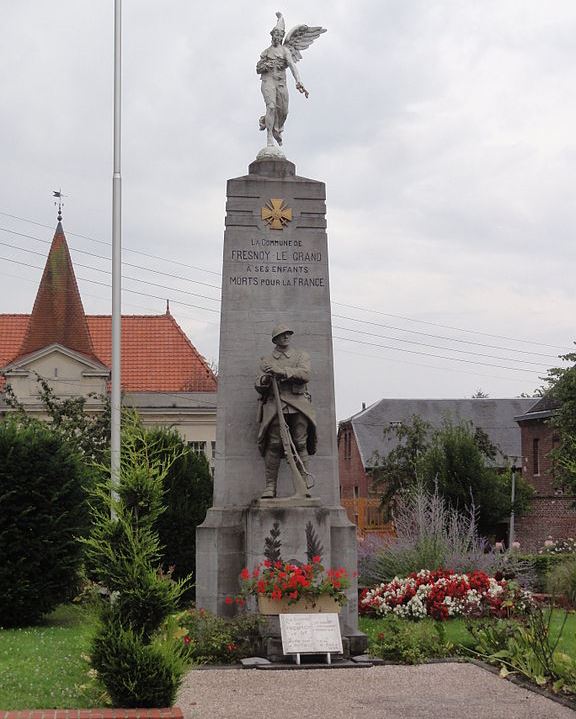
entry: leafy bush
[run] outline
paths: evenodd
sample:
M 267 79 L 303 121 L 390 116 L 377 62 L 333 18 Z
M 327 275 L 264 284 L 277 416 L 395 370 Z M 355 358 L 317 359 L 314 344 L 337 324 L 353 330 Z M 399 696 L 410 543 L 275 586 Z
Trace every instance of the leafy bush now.
M 391 661 L 409 664 L 421 663 L 431 658 L 439 658 L 447 656 L 453 653 L 454 649 L 453 645 L 446 641 L 444 628 L 440 622 L 427 622 L 419 625 L 417 630 L 407 622 L 393 616 L 388 616 L 382 620 L 382 629 L 370 646 L 370 651 L 372 655 Z
M 370 460 L 374 485 L 382 487 L 382 503 L 384 510 L 393 508 L 393 501 L 402 491 L 411 490 L 420 482 L 430 491 L 436 485 L 450 507 L 460 510 L 475 503 L 477 524 L 484 533 L 492 533 L 496 525 L 509 517 L 512 508 L 510 503 L 511 473 L 500 473 L 494 466 L 494 461 L 500 452 L 485 432 L 468 421 L 455 423 L 446 418 L 440 427 L 433 427 L 414 414 L 409 421 L 391 424 L 384 431 L 384 437 L 394 445 L 384 457 L 376 451 Z M 526 481 L 517 476 L 514 510 L 518 517 L 527 509 L 532 490 Z
M 560 563 L 560 564 L 553 569 L 548 578 L 548 588 L 551 594 L 558 596 L 565 596 L 572 607 L 576 606 L 576 558 L 572 557 Z
M 460 572 L 480 570 L 492 575 L 500 572 L 507 578 L 515 577 L 523 584 L 528 582 L 530 565 L 513 555 L 494 552 L 478 534 L 474 506 L 463 513 L 450 506 L 440 494 L 437 485 L 432 493 L 419 485 L 412 491 L 403 493 L 397 501 L 394 516 L 397 537 L 386 539 L 383 546 L 363 569 L 363 578 L 367 584 L 390 581 L 395 577 L 404 577 L 424 569 L 433 570 L 447 568 Z
M 368 586 L 374 582 L 375 570 L 374 566 L 379 552 L 383 549 L 387 542 L 384 538 L 375 534 L 371 534 L 358 539 L 357 557 L 358 585 L 362 587 Z
M 532 587 L 535 592 L 544 592 L 548 590 L 548 578 L 551 572 L 560 564 L 572 555 L 563 555 L 550 553 L 540 554 L 520 555 L 516 558 L 524 565 L 530 567 L 532 580 Z
M 556 651 L 565 625 L 567 614 L 554 637 L 551 630 L 552 612 L 535 606 L 523 623 L 505 623 L 468 625 L 468 629 L 477 642 L 473 653 L 490 663 L 501 667 L 501 676 L 513 673 L 519 673 L 540 686 L 547 686 L 557 692 L 576 693 L 576 660 Z
M 185 667 L 185 663 L 180 644 L 175 640 L 168 640 L 164 637 L 156 638 L 149 642 L 143 641 L 142 634 L 123 624 L 119 612 L 111 611 L 108 619 L 101 624 L 92 644 L 91 662 L 103 680 L 114 707 L 165 707 L 173 704 Z
M 192 609 L 179 615 L 179 624 L 181 629 L 178 633 L 185 648 L 186 656 L 197 663 L 208 663 L 227 664 L 237 662 L 240 658 L 258 655 L 261 642 L 260 629 L 263 619 L 258 615 L 240 615 L 234 618 L 225 619 L 211 614 L 202 609 L 198 610 Z
M 213 484 L 209 465 L 205 455 L 195 452 L 189 447 L 175 430 L 157 428 L 145 432 L 146 441 L 160 457 L 165 456 L 173 458 L 164 478 L 163 482 L 165 510 L 159 517 L 156 524 L 162 547 L 162 563 L 165 569 L 170 568 L 175 579 L 181 579 L 195 573 L 196 527 L 204 521 L 208 508 L 212 505 Z M 192 598 L 194 593 L 192 584 L 184 596 Z
M 84 483 L 87 474 L 77 454 L 64 439 L 45 425 L 32 422 L 23 427 L 14 421 L 0 422 L 0 626 L 21 626 L 36 622 L 44 615 L 73 596 L 77 588 L 77 578 L 82 552 L 77 536 L 86 531 L 87 522 Z
M 101 608 L 100 627 L 92 648 L 92 664 L 115 704 L 119 706 L 139 706 L 162 707 L 172 703 L 184 670 L 182 645 L 160 631 L 168 615 L 174 612 L 187 583 L 187 578 L 176 582 L 160 568 L 161 548 L 155 524 L 162 511 L 163 482 L 170 464 L 176 456 L 160 455 L 157 447 L 148 442 L 145 431 L 134 417 L 126 417 L 123 436 L 119 485 L 116 489 L 117 496 L 112 496 L 110 482 L 106 481 L 98 486 L 93 507 L 93 527 L 90 537 L 85 540 L 88 561 L 92 574 L 109 592 L 111 600 Z

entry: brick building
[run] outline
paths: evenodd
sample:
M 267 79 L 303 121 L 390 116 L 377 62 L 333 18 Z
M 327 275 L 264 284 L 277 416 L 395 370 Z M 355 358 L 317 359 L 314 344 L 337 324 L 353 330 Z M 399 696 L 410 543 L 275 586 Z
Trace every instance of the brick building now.
M 522 454 L 520 430 L 515 417 L 528 411 L 534 403 L 534 399 L 515 398 L 511 399 L 444 399 L 434 400 L 412 399 L 384 399 L 339 423 L 338 435 L 339 469 L 341 500 L 351 520 L 355 522 L 361 531 L 391 532 L 391 526 L 385 523 L 379 507 L 379 497 L 371 485 L 371 472 L 376 460 L 375 452 L 385 456 L 396 444 L 394 437 L 384 437 L 384 429 L 395 423 L 406 422 L 415 414 L 433 426 L 440 426 L 444 420 L 449 419 L 455 422 L 466 420 L 485 431 L 494 445 L 500 450 L 495 462 L 497 466 L 503 468 L 509 465 L 512 457 L 520 458 Z
M 555 486 L 554 465 L 549 453 L 559 446 L 559 437 L 554 428 L 549 425 L 549 421 L 558 405 L 555 401 L 547 397 L 543 397 L 526 412 L 516 418 L 521 429 L 523 462 L 522 473 L 527 482 L 534 487 L 535 493 L 532 499 L 529 513 L 517 520 L 516 527 L 516 534 L 523 547 L 539 548 L 550 535 L 554 540 L 576 536 L 576 510 L 574 506 L 576 497 L 564 494 L 563 490 Z
M 59 397 L 85 396 L 87 411 L 99 412 L 103 406 L 98 396 L 108 393 L 111 357 L 111 316 L 85 315 L 62 225 L 58 222 L 31 315 L 0 314 L 0 392 L 7 381 L 29 413 L 41 415 L 43 409 L 38 398 L 37 374 L 46 379 Z M 146 425 L 168 425 L 177 429 L 184 438 L 212 462 L 215 452 L 216 404 L 217 380 L 209 366 L 187 337 L 168 310 L 165 314 L 149 316 L 131 315 L 122 316 L 122 345 L 121 372 L 123 405 L 135 407 Z M 0 416 L 10 411 L 0 397 Z

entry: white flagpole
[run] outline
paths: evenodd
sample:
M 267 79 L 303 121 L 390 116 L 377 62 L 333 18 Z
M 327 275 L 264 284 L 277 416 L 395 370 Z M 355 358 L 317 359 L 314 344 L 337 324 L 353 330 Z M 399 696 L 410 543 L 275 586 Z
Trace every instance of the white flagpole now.
M 113 177 L 112 228 L 112 362 L 111 385 L 111 466 L 112 496 L 115 497 L 120 475 L 121 427 L 121 0 L 114 0 L 114 128 Z

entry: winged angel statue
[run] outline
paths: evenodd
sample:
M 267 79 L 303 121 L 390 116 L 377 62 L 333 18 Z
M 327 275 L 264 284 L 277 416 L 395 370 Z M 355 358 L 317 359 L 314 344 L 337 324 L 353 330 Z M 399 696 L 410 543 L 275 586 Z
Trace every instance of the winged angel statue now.
M 296 82 L 296 89 L 308 98 L 309 94 L 302 82 L 295 64 L 302 58 L 301 51 L 307 49 L 326 29 L 319 27 L 310 27 L 306 25 L 299 25 L 293 28 L 284 39 L 285 33 L 285 25 L 282 13 L 276 12 L 277 24 L 271 31 L 272 45 L 262 52 L 255 71 L 261 76 L 261 89 L 266 107 L 266 114 L 261 117 L 259 121 L 260 130 L 267 130 L 267 148 L 274 148 L 274 140 L 281 146 L 283 129 L 288 113 L 288 92 L 286 82 L 286 67 L 290 68 Z M 276 149 L 278 154 L 282 156 L 281 152 Z

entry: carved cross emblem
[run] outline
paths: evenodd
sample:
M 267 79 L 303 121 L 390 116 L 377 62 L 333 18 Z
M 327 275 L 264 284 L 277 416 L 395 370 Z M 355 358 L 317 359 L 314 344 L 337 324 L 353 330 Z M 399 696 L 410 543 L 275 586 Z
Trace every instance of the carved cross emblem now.
M 292 209 L 286 207 L 283 199 L 270 199 L 261 210 L 261 218 L 267 223 L 269 228 L 275 230 L 283 230 L 292 219 Z

